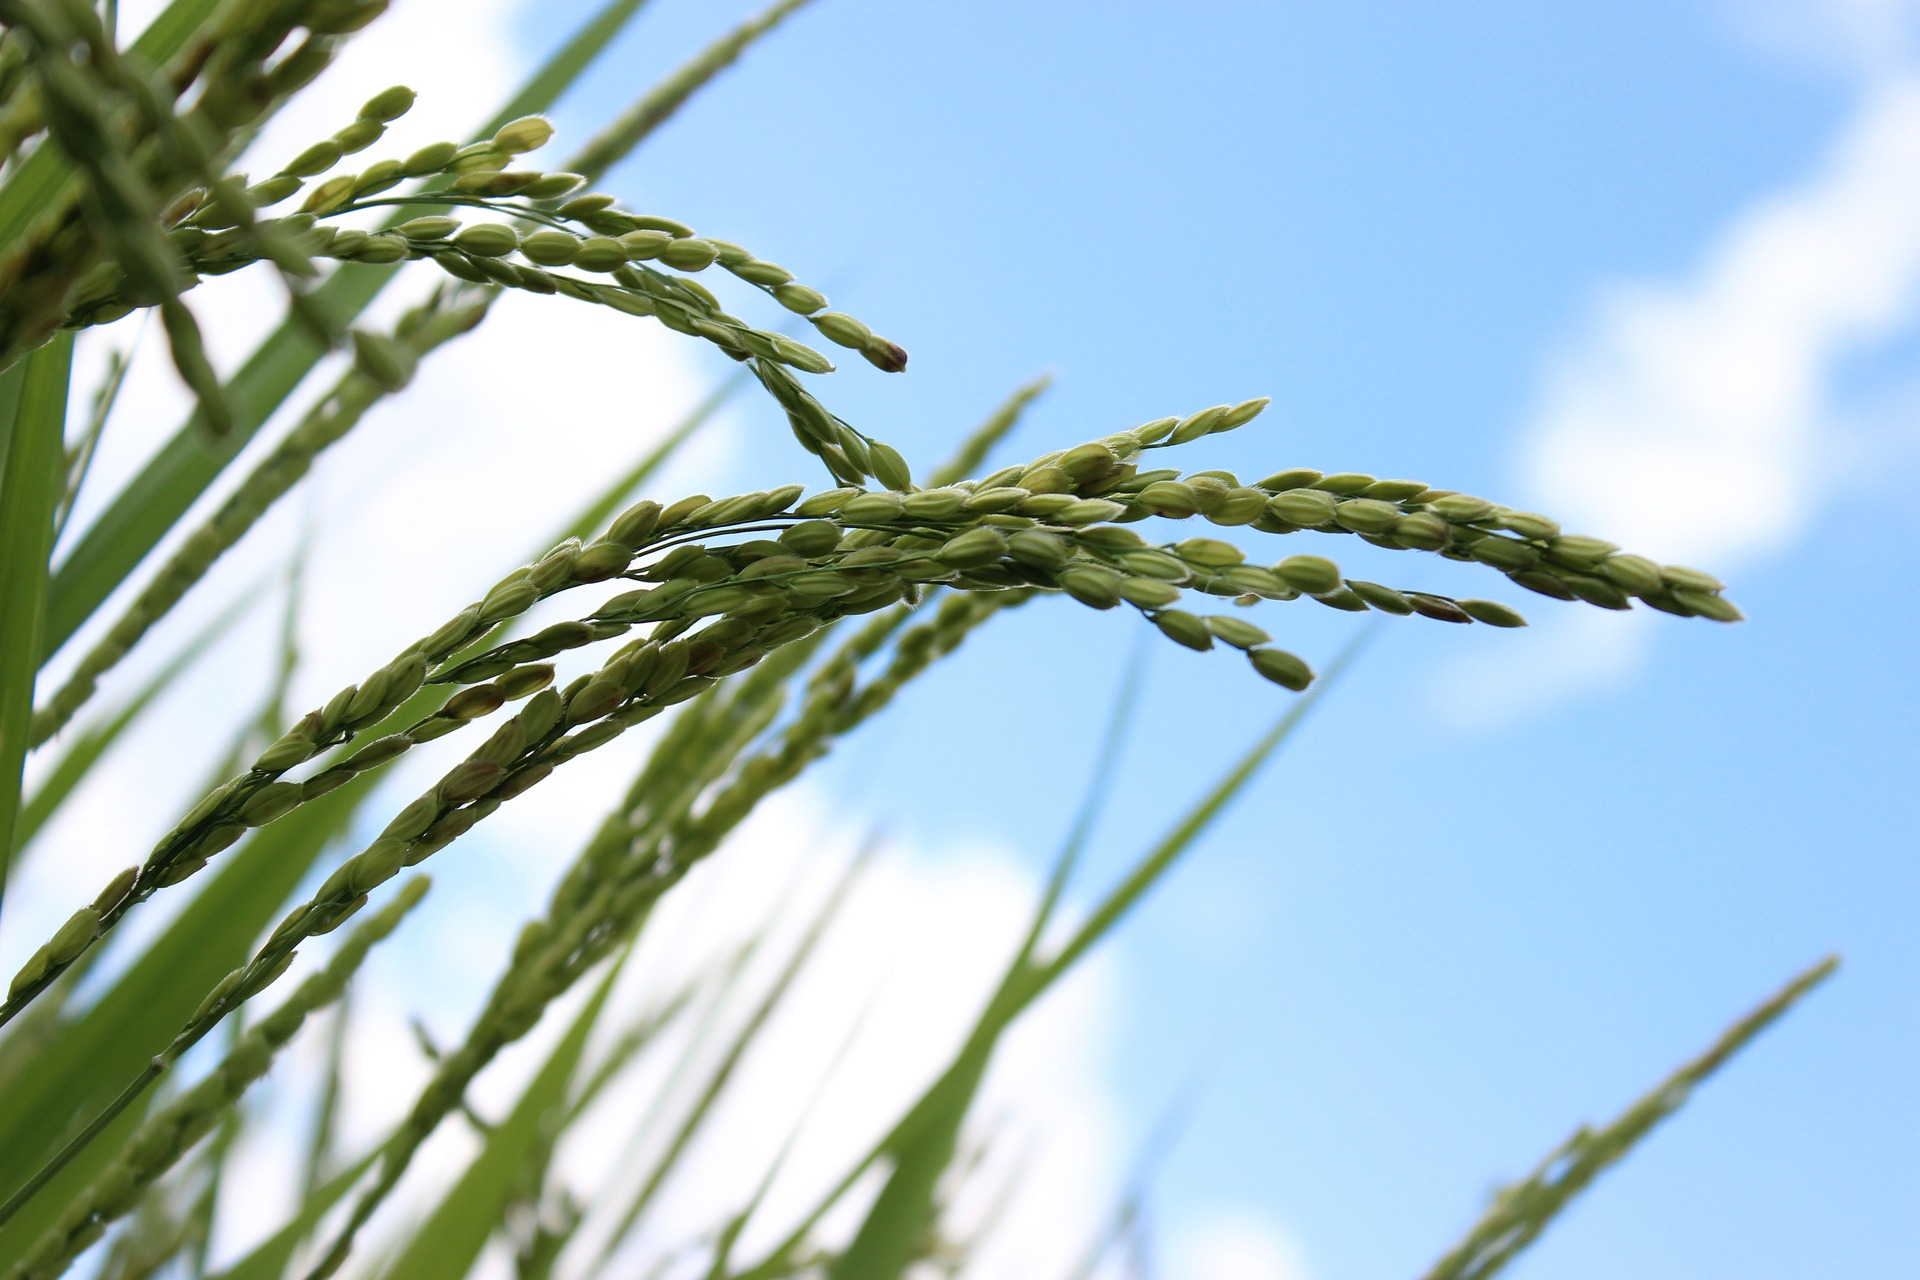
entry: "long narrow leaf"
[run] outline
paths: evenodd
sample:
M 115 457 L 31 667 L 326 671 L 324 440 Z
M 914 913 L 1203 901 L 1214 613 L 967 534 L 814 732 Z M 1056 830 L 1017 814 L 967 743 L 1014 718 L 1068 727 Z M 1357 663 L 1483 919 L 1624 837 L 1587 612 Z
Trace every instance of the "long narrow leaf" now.
M 620 1244 L 638 1223 L 691 1144 L 745 1056 L 789 990 L 870 861 L 875 846 L 869 845 L 854 861 L 825 901 L 785 964 L 707 1075 L 707 1081 L 605 1244 L 603 1258 Z
M 908 1265 L 930 1226 L 936 1188 L 956 1149 L 961 1127 L 1003 1032 L 1136 904 L 1208 827 L 1302 721 L 1315 702 L 1334 686 L 1364 644 L 1364 632 L 1334 660 L 1316 683 L 1102 900 L 1066 945 L 1046 961 L 1032 960 L 1032 936 L 1014 957 L 1002 981 L 948 1067 L 895 1126 L 843 1178 L 787 1238 L 746 1276 L 758 1280 L 778 1274 L 819 1220 L 868 1168 L 890 1156 L 894 1167 L 849 1248 L 832 1263 L 831 1280 L 893 1280 Z
M 279 1280 L 301 1242 L 311 1235 L 324 1215 L 345 1196 L 373 1165 L 379 1155 L 376 1148 L 305 1196 L 293 1219 L 252 1251 L 218 1275 L 217 1280 Z
M 118 739 L 177 678 L 221 639 L 260 597 L 249 591 L 194 637 L 156 673 L 120 709 L 103 722 L 88 727 L 76 737 L 24 804 L 15 835 L 15 851 L 24 851 L 41 828 Z
M 248 957 L 251 945 L 330 841 L 342 832 L 374 779 L 370 776 L 354 780 L 237 846 L 201 892 L 95 1004 L 29 1064 L 9 1086 L 8 1106 L 0 1111 L 0 1193 L 13 1191 L 61 1140 L 72 1118 L 88 1115 L 105 1105 L 171 1040 L 211 987 Z M 0 1233 L 0 1263 L 9 1257 L 8 1236 Z M 25 1221 L 36 1211 L 30 1204 L 20 1217 Z
M 625 111 L 570 162 L 569 169 L 591 176 L 601 174 L 625 156 L 684 105 L 690 97 L 736 60 L 744 51 L 810 0 L 780 0 L 709 45 Z
M 494 1128 L 481 1151 L 383 1273 L 391 1280 L 458 1280 L 466 1274 L 493 1233 L 498 1229 L 507 1200 L 552 1113 L 565 1105 L 568 1088 L 621 968 L 615 963 L 529 1085 L 509 1116 Z
M 30 354 L 26 361 L 0 479 L 0 903 L 10 868 L 40 644 L 56 509 L 65 489 L 64 431 L 73 335 L 65 333 Z

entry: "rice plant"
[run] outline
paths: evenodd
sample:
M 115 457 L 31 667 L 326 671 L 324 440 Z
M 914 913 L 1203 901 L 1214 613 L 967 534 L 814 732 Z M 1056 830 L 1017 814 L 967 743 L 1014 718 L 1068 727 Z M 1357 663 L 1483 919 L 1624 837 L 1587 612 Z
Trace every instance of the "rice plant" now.
M 512 290 L 605 309 L 719 350 L 779 407 L 792 433 L 792 484 L 738 495 L 651 493 L 661 466 L 707 409 L 578 512 L 552 512 L 573 534 L 511 569 L 424 635 L 391 634 L 390 658 L 315 707 L 289 713 L 276 694 L 163 837 L 59 921 L 6 920 L 42 934 L 0 1007 L 0 1276 L 209 1274 L 218 1189 L 236 1143 L 259 1122 L 248 1095 L 310 1022 L 335 1027 L 307 1153 L 279 1144 L 301 1187 L 296 1211 L 222 1277 L 460 1276 L 503 1247 L 522 1277 L 618 1275 L 657 1240 L 659 1199 L 835 915 L 844 884 L 804 923 L 769 983 L 742 996 L 743 956 L 715 955 L 699 982 L 655 990 L 637 1020 L 615 1023 L 610 993 L 682 884 L 758 809 L 1008 609 L 1084 606 L 1186 649 L 1246 663 L 1249 695 L 1275 700 L 1276 726 L 1157 840 L 1074 920 L 1060 910 L 1089 827 L 1077 825 L 1027 931 L 954 1058 L 770 1247 L 743 1248 L 777 1166 L 742 1174 L 733 1213 L 646 1257 L 655 1274 L 860 1280 L 967 1266 L 968 1242 L 947 1210 L 971 1175 L 979 1087 L 1007 1031 L 1126 917 L 1296 728 L 1348 659 L 1318 672 L 1271 635 L 1301 603 L 1428 624 L 1522 627 L 1519 612 L 1474 590 L 1511 583 L 1555 603 L 1735 623 L 1741 615 L 1709 573 L 1658 563 L 1535 514 L 1418 481 L 1285 466 L 1255 480 L 1177 465 L 1183 445 L 1258 423 L 1263 399 L 1087 428 L 1082 439 L 985 471 L 1039 387 L 1024 388 L 947 459 L 914 460 L 829 408 L 836 356 L 904 375 L 909 354 L 783 266 L 660 212 L 633 210 L 593 186 L 802 0 L 751 17 L 555 163 L 526 159 L 555 143 L 544 112 L 637 14 L 639 0 L 610 0 L 472 136 L 385 155 L 382 136 L 415 102 L 405 86 L 380 88 L 335 132 L 290 155 L 260 155 L 263 126 L 383 14 L 385 0 L 176 0 L 129 42 L 86 0 L 0 0 L 0 834 L 0 866 L 51 855 L 40 835 L 113 743 L 233 620 L 224 616 L 137 687 L 121 665 L 335 446 Z M 431 1046 L 431 1075 L 392 1130 L 364 1150 L 342 1151 L 335 1122 L 345 1001 L 358 966 L 407 925 L 435 856 L 559 771 L 652 720 L 643 763 L 520 934 L 478 1014 L 457 1043 Z M 1709 1073 L 1832 969 L 1829 960 L 1796 980 L 1611 1126 L 1578 1133 L 1436 1264 L 1432 1277 L 1491 1276 Z M 75 333 L 150 311 L 195 411 L 82 527 L 66 527 L 120 388 L 121 361 L 90 405 L 72 393 Z M 659 1090 L 660 1061 L 716 1002 L 740 996 L 751 1010 L 717 1052 L 694 1058 L 688 1098 L 656 1114 L 652 1163 L 628 1197 L 578 1197 L 555 1170 L 555 1147 L 616 1094 Z M 285 314 L 229 377 L 202 349 L 195 286 L 237 270 L 276 277 Z M 1349 577 L 1326 552 L 1342 537 L 1455 562 L 1458 597 Z M 368 1239 L 429 1140 L 451 1124 L 476 1128 L 476 1152 Z M 505 1052 L 532 1038 L 538 1065 L 503 1118 L 481 1119 L 469 1091 Z M 378 784 L 416 755 L 432 761 L 430 786 L 395 802 Z M 736 317 L 700 279 L 715 273 L 752 286 L 759 311 Z M 393 325 L 366 318 L 387 286 L 414 291 Z M 244 469 L 242 449 L 283 413 L 291 424 Z M 216 488 L 225 495 L 198 524 L 188 514 Z

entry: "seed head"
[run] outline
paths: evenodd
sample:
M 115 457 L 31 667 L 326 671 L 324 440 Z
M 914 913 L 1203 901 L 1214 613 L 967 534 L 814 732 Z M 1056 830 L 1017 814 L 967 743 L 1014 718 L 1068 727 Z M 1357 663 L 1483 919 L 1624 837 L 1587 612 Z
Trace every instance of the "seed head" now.
M 485 258 L 500 257 L 512 252 L 519 246 L 519 237 L 510 227 L 496 223 L 481 223 L 465 227 L 453 236 L 453 243 L 466 253 Z
M 820 311 L 828 305 L 827 297 L 815 289 L 799 284 L 790 283 L 776 286 L 772 291 L 775 298 L 783 307 L 799 315 L 808 316 Z
M 1325 558 L 1312 555 L 1297 555 L 1286 559 L 1274 566 L 1274 572 L 1288 585 L 1307 594 L 1322 595 L 1339 589 L 1341 582 L 1340 571 L 1335 563 Z
M 1173 604 L 1181 598 L 1181 592 L 1171 584 L 1154 578 L 1136 577 L 1126 577 L 1121 580 L 1118 590 L 1122 599 L 1143 609 L 1158 609 Z
M 1201 618 L 1191 613 L 1179 609 L 1163 608 L 1153 615 L 1154 624 L 1168 637 L 1189 648 L 1199 651 L 1205 651 L 1213 648 L 1214 636 Z
M 1384 534 L 1393 528 L 1400 518 L 1400 512 L 1389 503 L 1370 498 L 1356 498 L 1336 503 L 1333 515 L 1334 521 L 1343 527 L 1357 533 L 1368 534 Z
M 541 116 L 532 115 L 517 119 L 499 128 L 491 138 L 492 148 L 509 155 L 520 154 L 533 151 L 546 144 L 555 132 L 551 123 Z
M 1208 568 L 1222 568 L 1242 563 L 1245 557 L 1239 548 L 1229 543 L 1209 538 L 1188 538 L 1175 545 L 1174 552 L 1190 564 Z
M 935 554 L 941 561 L 956 568 L 967 569 L 989 564 L 1006 554 L 1009 549 L 1008 539 L 999 530 L 989 526 L 980 526 L 962 533 L 944 543 Z
M 1222 425 L 1233 411 L 1232 406 L 1218 405 L 1200 411 L 1180 420 L 1170 433 L 1169 440 L 1172 445 L 1184 444 L 1211 433 Z
M 459 149 L 457 144 L 450 142 L 438 142 L 420 148 L 408 156 L 402 163 L 402 171 L 409 177 L 424 176 L 440 172 L 451 162 Z
M 363 104 L 358 113 L 358 118 L 389 122 L 406 114 L 414 104 L 415 94 L 412 89 L 403 85 L 395 85 L 370 98 Z
M 682 237 L 671 240 L 659 253 L 659 259 L 662 263 L 679 271 L 698 272 L 713 264 L 719 254 L 716 247 L 709 241 L 696 237 Z
M 1240 649 L 1249 649 L 1271 642 L 1271 636 L 1259 627 L 1242 619 L 1229 616 L 1211 616 L 1204 619 L 1204 623 L 1211 633 L 1226 643 Z
M 1461 610 L 1477 621 L 1489 625 L 1509 628 L 1527 626 L 1525 618 L 1510 607 L 1495 601 L 1479 599 L 1461 599 L 1455 602 Z
M 338 144 L 329 138 L 309 146 L 284 167 L 283 173 L 300 177 L 310 177 L 325 172 L 339 162 L 343 154 Z
M 1346 585 L 1363 601 L 1372 608 L 1395 615 L 1405 616 L 1413 613 L 1413 605 L 1403 593 L 1380 584 L 1357 580 L 1349 580 Z
M 1263 677 L 1290 690 L 1297 692 L 1307 689 L 1314 677 L 1311 668 L 1301 659 L 1287 651 L 1271 648 L 1256 648 L 1248 652 L 1248 657 L 1255 670 Z
M 1420 593 L 1405 593 L 1414 610 L 1423 616 L 1437 620 L 1455 623 L 1469 623 L 1472 617 L 1461 609 L 1457 603 L 1447 598 Z

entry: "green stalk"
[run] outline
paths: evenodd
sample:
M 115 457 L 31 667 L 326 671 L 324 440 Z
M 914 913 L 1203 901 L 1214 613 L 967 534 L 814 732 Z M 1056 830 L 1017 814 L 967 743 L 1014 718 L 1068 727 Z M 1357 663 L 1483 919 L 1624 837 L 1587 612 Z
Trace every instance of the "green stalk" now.
M 55 514 L 65 489 L 64 429 L 73 339 L 64 333 L 29 355 L 19 385 L 17 405 L 6 433 L 4 470 L 0 472 L 0 900 L 2 904 L 12 857 L 40 646 Z

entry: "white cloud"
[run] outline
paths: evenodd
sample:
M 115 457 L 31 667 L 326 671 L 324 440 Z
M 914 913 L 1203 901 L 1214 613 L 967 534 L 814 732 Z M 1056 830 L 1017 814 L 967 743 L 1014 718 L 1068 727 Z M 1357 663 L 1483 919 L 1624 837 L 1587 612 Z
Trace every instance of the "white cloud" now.
M 1309 1272 L 1297 1241 L 1275 1224 L 1257 1215 L 1242 1212 L 1216 1215 L 1191 1224 L 1174 1236 L 1169 1274 L 1185 1280 L 1308 1280 Z
M 1721 574 L 1784 547 L 1803 534 L 1843 475 L 1845 406 L 1835 386 L 1847 359 L 1911 328 L 1920 304 L 1920 67 L 1857 61 L 1858 106 L 1811 172 L 1798 182 L 1759 198 L 1730 219 L 1683 280 L 1607 287 L 1585 332 L 1547 364 L 1537 411 L 1523 434 L 1519 453 L 1525 488 L 1571 529 L 1596 534 L 1669 562 L 1697 563 Z M 1639 626 L 1582 614 L 1555 618 L 1518 651 L 1461 664 L 1446 683 L 1443 705 L 1463 720 L 1499 719 L 1593 684 L 1616 681 L 1634 666 L 1645 646 Z M 1825 9 L 1835 41 L 1866 46 L 1865 32 L 1900 15 L 1888 5 L 1836 4 Z

